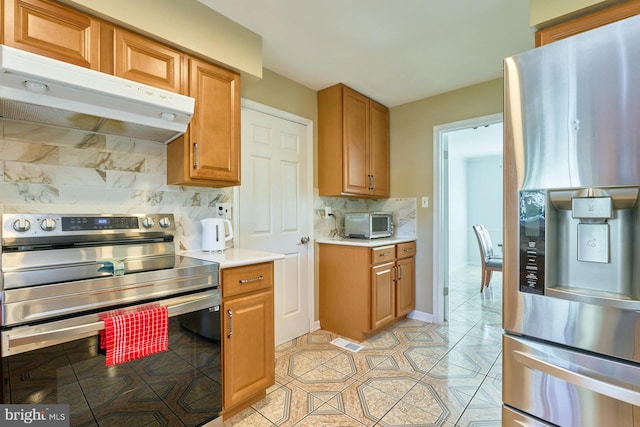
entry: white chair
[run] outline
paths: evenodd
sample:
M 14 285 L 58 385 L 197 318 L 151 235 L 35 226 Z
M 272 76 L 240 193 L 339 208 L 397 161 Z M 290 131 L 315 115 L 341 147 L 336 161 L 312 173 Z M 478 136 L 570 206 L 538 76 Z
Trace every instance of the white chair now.
M 493 249 L 492 242 L 488 231 L 484 225 L 481 224 L 472 226 L 477 239 L 479 248 L 482 265 L 482 272 L 481 291 L 482 293 L 484 288 L 489 286 L 492 277 L 493 271 L 502 271 L 502 257 L 494 254 Z

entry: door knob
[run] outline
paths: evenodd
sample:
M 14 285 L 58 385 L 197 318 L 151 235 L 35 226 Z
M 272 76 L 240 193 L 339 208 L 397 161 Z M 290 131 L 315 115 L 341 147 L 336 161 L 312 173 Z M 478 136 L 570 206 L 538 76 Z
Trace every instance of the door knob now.
M 304 237 L 301 237 L 300 242 L 302 244 L 306 244 L 310 241 L 310 237 L 308 236 Z

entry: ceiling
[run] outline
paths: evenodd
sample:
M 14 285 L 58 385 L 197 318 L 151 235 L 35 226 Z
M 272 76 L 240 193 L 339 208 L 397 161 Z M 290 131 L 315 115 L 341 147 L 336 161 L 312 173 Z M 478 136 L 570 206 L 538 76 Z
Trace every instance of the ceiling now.
M 503 58 L 533 48 L 534 35 L 529 26 L 529 1 L 523 0 L 198 0 L 204 4 L 263 37 L 263 67 L 317 91 L 341 82 L 386 105 L 391 107 L 501 77 Z

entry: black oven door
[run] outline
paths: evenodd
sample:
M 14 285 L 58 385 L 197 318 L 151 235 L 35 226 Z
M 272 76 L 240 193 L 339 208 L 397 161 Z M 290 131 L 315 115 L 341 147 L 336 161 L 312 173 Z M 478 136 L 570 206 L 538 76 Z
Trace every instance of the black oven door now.
M 2 331 L 2 355 L 3 403 L 22 404 L 68 404 L 70 408 L 70 425 L 95 426 L 129 426 L 158 425 L 197 426 L 217 419 L 222 407 L 221 341 L 210 336 L 204 337 L 188 325 L 194 313 L 206 312 L 212 318 L 219 316 L 220 292 L 216 289 L 199 294 L 167 299 L 160 303 L 169 307 L 169 347 L 167 351 L 115 366 L 105 366 L 105 356 L 100 352 L 98 334 L 103 322 L 91 315 L 34 326 L 11 328 Z

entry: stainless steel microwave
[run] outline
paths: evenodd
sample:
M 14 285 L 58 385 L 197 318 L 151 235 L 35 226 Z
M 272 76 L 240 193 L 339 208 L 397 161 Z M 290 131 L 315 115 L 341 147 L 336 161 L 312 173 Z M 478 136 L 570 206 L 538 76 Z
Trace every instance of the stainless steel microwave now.
M 354 213 L 345 213 L 345 237 L 372 239 L 392 236 L 393 232 L 393 214 L 390 212 L 356 212 Z

